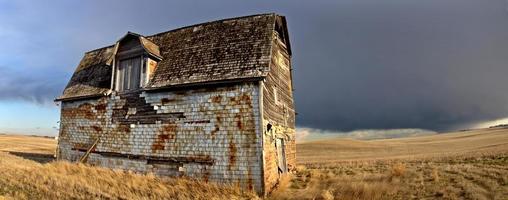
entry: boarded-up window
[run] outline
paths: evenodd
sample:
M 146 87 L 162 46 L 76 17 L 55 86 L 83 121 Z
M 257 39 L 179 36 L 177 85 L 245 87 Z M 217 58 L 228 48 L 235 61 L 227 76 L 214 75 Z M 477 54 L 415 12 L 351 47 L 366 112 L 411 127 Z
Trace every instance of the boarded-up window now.
M 135 58 L 124 59 L 119 61 L 118 68 L 117 86 L 118 91 L 125 91 L 138 89 L 140 87 L 141 69 L 141 57 L 133 57 Z
M 277 138 L 276 141 L 275 145 L 276 147 L 277 158 L 278 172 L 281 173 L 286 173 L 287 171 L 286 161 L 285 148 L 284 140 L 280 138 Z

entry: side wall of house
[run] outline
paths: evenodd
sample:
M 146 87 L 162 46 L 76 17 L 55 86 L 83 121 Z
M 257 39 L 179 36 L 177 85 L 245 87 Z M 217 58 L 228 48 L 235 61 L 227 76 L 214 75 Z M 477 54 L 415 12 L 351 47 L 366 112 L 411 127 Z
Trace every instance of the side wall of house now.
M 292 90 L 292 84 L 290 56 L 284 44 L 276 32 L 275 33 L 272 49 L 272 54 L 270 66 L 270 71 L 265 81 L 262 85 L 263 91 L 262 99 L 263 119 L 263 130 L 264 168 L 265 190 L 271 190 L 277 183 L 280 175 L 279 170 L 285 170 L 290 171 L 296 168 L 295 123 L 295 111 Z M 279 169 L 280 156 L 285 157 L 286 163 L 286 169 Z M 285 147 L 281 156 L 281 150 L 277 150 L 277 145 Z M 283 146 L 279 143 L 283 141 Z
M 209 88 L 151 93 L 141 92 L 126 94 L 114 94 L 108 97 L 92 100 L 66 101 L 62 103 L 61 128 L 60 133 L 58 159 L 77 161 L 98 138 L 97 146 L 90 155 L 87 162 L 93 165 L 144 172 L 152 172 L 159 175 L 184 176 L 221 183 L 230 183 L 262 193 L 262 159 L 259 100 L 259 83 L 242 83 L 237 85 Z

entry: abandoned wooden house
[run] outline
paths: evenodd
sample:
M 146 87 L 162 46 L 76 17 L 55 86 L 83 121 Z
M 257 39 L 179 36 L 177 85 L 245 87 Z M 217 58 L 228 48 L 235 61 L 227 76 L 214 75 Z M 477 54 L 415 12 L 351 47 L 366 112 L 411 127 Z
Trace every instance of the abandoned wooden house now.
M 55 100 L 61 102 L 61 120 L 57 156 L 59 160 L 81 161 L 94 165 L 146 173 L 150 172 L 162 176 L 184 176 L 212 182 L 233 184 L 265 194 L 275 187 L 281 175 L 295 168 L 296 157 L 295 140 L 295 114 L 292 91 L 291 50 L 285 17 L 275 14 L 262 14 L 203 23 L 147 36 L 129 32 L 115 44 L 85 53 L 62 95 Z

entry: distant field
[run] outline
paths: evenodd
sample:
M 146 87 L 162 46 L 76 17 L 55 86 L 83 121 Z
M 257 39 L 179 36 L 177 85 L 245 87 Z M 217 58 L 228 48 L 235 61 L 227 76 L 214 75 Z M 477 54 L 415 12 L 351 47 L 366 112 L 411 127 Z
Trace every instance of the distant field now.
M 268 199 L 508 199 L 508 129 L 496 128 L 408 138 L 389 139 L 364 141 L 348 139 L 333 139 L 303 143 L 297 145 L 298 170 L 291 176 L 284 178 L 279 187 Z M 149 175 L 140 175 L 124 172 L 63 162 L 51 162 L 56 143 L 54 139 L 38 137 L 0 135 L 0 192 L 0 198 L 31 199 L 60 199 L 64 198 L 87 199 L 133 199 L 146 198 L 150 199 L 171 198 L 186 199 L 190 198 L 209 199 L 246 199 L 257 198 L 253 193 L 243 192 L 237 188 L 204 183 L 182 179 L 162 179 Z
M 303 143 L 297 146 L 298 157 L 297 157 L 299 164 L 324 163 L 329 163 L 366 160 L 369 161 L 375 160 L 398 159 L 416 159 L 429 158 L 434 159 L 438 157 L 461 156 L 466 156 L 469 154 L 488 154 L 508 152 L 508 129 L 498 128 L 496 129 L 486 129 L 440 134 L 429 136 L 389 139 L 371 140 L 333 139 Z
M 309 142 L 297 145 L 298 172 L 285 183 L 287 187 L 282 188 L 273 195 L 273 199 L 423 199 L 508 199 L 508 129 L 490 129 L 476 130 L 419 137 L 363 141 L 346 139 L 337 139 Z
M 24 152 L 35 153 L 54 154 L 56 145 L 57 143 L 55 139 L 46 137 L 27 136 L 19 135 L 4 135 L 0 134 L 0 151 L 9 152 Z

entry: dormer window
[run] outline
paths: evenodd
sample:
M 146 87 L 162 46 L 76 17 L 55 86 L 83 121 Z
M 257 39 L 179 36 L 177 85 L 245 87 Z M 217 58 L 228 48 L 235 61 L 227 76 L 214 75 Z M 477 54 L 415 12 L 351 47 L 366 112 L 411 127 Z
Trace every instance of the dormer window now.
M 141 80 L 145 78 L 140 77 L 146 73 L 141 73 L 142 66 L 142 58 L 143 57 L 140 56 L 131 58 L 124 59 L 119 61 L 118 66 L 117 89 L 119 91 L 126 91 L 139 89 L 141 85 Z
M 144 87 L 148 82 L 151 75 L 157 66 L 157 62 L 161 60 L 161 57 L 159 51 L 158 46 L 153 43 L 142 36 L 133 33 L 129 33 L 117 43 L 115 57 L 116 61 L 115 82 L 114 81 L 116 91 L 125 92 L 134 91 Z

